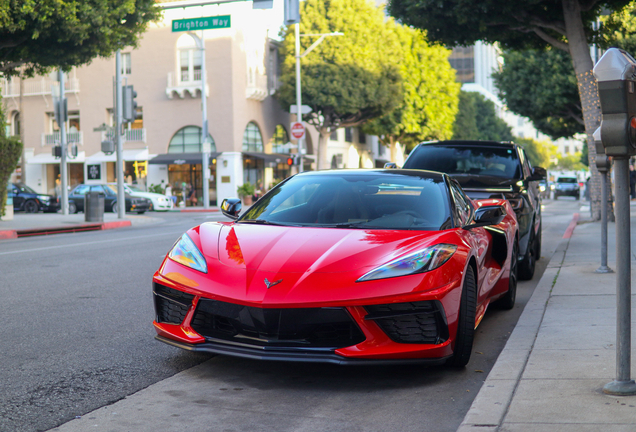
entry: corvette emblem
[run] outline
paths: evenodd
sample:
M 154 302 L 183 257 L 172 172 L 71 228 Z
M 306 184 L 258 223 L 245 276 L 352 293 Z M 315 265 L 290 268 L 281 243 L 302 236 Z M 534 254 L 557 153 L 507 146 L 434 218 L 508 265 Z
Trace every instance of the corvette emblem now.
M 266 285 L 267 289 L 271 288 L 271 287 L 276 285 L 282 282 L 283 280 L 284 279 L 277 280 L 279 281 L 271 282 L 266 278 L 265 277 L 264 282 Z

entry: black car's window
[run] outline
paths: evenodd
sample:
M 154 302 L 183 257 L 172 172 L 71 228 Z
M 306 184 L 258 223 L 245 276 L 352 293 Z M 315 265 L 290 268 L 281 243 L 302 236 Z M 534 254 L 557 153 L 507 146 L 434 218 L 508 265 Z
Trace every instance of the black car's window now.
M 460 188 L 454 180 L 450 184 L 452 193 L 456 208 L 456 210 L 459 220 L 461 226 L 467 225 L 469 222 L 471 214 L 471 206 L 466 198 Z
M 571 177 L 559 177 L 557 180 L 558 183 L 578 183 L 578 182 L 577 178 Z
M 74 195 L 82 195 L 86 194 L 89 190 L 89 186 L 87 185 L 79 185 L 73 192 Z
M 90 187 L 90 191 L 93 192 L 97 192 L 104 193 L 104 190 L 102 186 L 100 185 L 93 185 Z
M 25 193 L 36 194 L 36 193 L 33 189 L 28 186 L 24 184 L 15 184 L 16 188 L 20 191 L 18 192 Z
M 532 171 L 529 160 L 524 150 L 520 149 L 520 157 L 522 160 L 522 164 L 524 172 L 524 176 L 527 177 L 531 176 L 532 172 Z
M 442 146 L 434 145 L 421 145 L 408 157 L 403 169 L 419 169 L 444 172 L 453 175 L 467 174 L 472 175 L 482 175 L 514 179 L 521 178 L 521 169 L 518 157 L 513 148 L 488 147 L 475 147 L 446 145 Z
M 260 223 L 267 224 L 344 228 L 437 230 L 450 228 L 450 206 L 446 185 L 441 177 L 433 179 L 423 175 L 419 176 L 396 174 L 350 174 L 344 173 L 340 175 L 320 175 L 316 174 L 296 176 L 279 185 L 263 197 L 246 212 L 237 222 L 242 223 Z

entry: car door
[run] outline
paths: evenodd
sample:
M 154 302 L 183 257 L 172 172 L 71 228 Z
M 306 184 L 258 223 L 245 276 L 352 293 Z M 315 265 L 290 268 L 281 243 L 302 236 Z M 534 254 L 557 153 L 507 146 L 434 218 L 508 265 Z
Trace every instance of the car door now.
M 535 232 L 538 230 L 541 219 L 540 215 L 541 209 L 541 202 L 539 186 L 539 180 L 526 180 L 527 185 L 528 197 L 529 200 L 532 204 L 534 212 L 534 224 Z M 523 149 L 520 149 L 520 157 L 523 165 L 524 179 L 528 179 L 532 174 L 532 167 L 528 158 Z
M 24 200 L 24 198 L 20 195 L 18 186 L 15 184 L 10 184 L 8 190 L 7 189 L 8 197 L 9 198 L 13 198 L 13 204 L 14 210 L 18 210 L 22 207 Z
M 69 200 L 72 200 L 76 207 L 77 211 L 84 211 L 84 197 L 86 193 L 90 190 L 90 186 L 82 184 L 77 186 L 71 193 L 69 196 Z

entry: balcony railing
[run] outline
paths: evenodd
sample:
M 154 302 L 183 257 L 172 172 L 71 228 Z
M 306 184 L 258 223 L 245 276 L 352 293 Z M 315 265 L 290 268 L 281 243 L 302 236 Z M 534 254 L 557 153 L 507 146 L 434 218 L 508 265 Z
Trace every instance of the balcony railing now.
M 260 74 L 257 70 L 253 69 L 248 69 L 248 76 L 246 92 L 246 98 L 249 99 L 260 101 L 264 100 L 269 94 L 268 87 L 267 88 L 268 80 L 267 76 Z
M 59 95 L 59 82 L 46 77 L 41 77 L 39 78 L 25 79 L 23 84 L 24 86 L 24 96 L 43 95 L 50 95 L 53 91 Z M 2 79 L 0 82 L 2 97 L 20 97 L 20 83 L 19 79 Z M 65 92 L 70 93 L 76 93 L 80 91 L 79 78 L 70 78 L 65 81 Z
M 125 142 L 141 142 L 146 143 L 146 128 L 135 129 L 125 130 L 125 134 L 124 139 Z M 102 141 L 108 139 L 112 140 L 114 137 L 113 133 L 106 132 L 102 132 Z
M 42 135 L 42 146 L 49 145 L 59 144 L 61 139 L 61 134 L 60 131 L 48 134 L 44 133 Z M 66 135 L 67 143 L 83 144 L 83 131 L 77 132 L 68 132 Z
M 195 70 L 192 76 L 192 80 L 178 80 L 174 78 L 172 73 L 168 73 L 167 80 L 166 94 L 171 100 L 176 92 L 180 98 L 184 98 L 186 91 L 193 97 L 200 97 L 201 83 L 201 75 L 200 70 Z M 209 96 L 209 87 L 206 83 L 206 96 Z M 188 78 L 191 76 L 185 73 L 181 78 Z

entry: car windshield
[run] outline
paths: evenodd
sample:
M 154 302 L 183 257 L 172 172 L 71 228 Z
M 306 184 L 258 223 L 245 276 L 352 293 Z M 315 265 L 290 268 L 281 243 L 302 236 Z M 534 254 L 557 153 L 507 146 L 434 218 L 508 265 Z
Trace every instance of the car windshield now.
M 420 176 L 381 173 L 361 174 L 349 174 L 343 173 L 339 175 L 320 174 L 298 175 L 275 187 L 255 204 L 239 219 L 237 223 L 253 223 L 277 225 L 369 229 L 392 229 L 437 230 L 450 228 L 450 219 L 447 189 L 442 177 L 432 179 L 424 175 Z
M 24 184 L 16 184 L 16 186 L 22 194 L 23 193 L 27 193 L 36 194 L 36 193 L 33 189 L 28 186 Z
M 129 186 L 131 185 L 127 186 L 129 190 L 130 189 L 133 192 L 143 192 L 142 190 L 137 187 L 133 186 Z
M 578 180 L 575 178 L 565 177 L 561 177 L 556 181 L 559 183 L 578 183 Z
M 510 179 L 516 179 L 521 178 L 520 164 L 516 152 L 511 148 L 454 146 L 450 145 L 439 146 L 433 145 L 423 145 L 418 147 L 408 159 L 403 168 L 408 169 L 420 169 L 443 172 L 452 175 L 479 175 L 499 177 Z
M 115 187 L 111 185 L 104 185 L 104 187 L 106 190 L 106 192 L 109 192 L 109 190 L 111 194 L 117 195 L 117 191 Z

